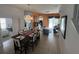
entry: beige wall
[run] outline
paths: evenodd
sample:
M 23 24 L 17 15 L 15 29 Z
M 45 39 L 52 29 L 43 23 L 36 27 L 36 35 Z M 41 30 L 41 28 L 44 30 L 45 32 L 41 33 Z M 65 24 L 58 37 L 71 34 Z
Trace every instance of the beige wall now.
M 61 12 L 59 12 L 63 15 L 67 15 L 68 16 L 67 23 L 67 29 L 66 34 L 67 32 L 66 39 L 63 41 L 65 42 L 65 46 L 64 53 L 68 53 L 71 54 L 72 53 L 73 54 L 78 53 L 79 55 L 79 45 L 78 47 L 79 43 L 79 33 L 77 32 L 75 27 L 72 21 L 74 8 L 74 4 L 71 4 L 67 5 L 63 5 L 61 8 Z

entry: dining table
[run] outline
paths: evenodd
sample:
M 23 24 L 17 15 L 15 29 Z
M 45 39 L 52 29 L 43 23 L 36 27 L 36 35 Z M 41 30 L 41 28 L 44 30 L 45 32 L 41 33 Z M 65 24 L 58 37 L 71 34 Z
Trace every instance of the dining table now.
M 37 41 L 36 37 L 37 39 L 37 30 L 26 30 L 28 31 L 24 31 L 20 32 L 17 34 L 11 37 L 15 40 L 13 41 L 19 41 L 19 44 L 22 49 L 23 45 L 24 47 L 29 46 L 27 47 L 32 47 L 32 51 L 34 46 L 35 45 Z M 35 35 L 36 35 L 36 36 L 35 37 Z
M 26 30 L 28 31 L 24 31 L 17 34 L 11 37 L 14 39 L 16 39 L 23 40 L 25 37 L 27 40 L 27 36 L 28 37 L 32 38 L 35 32 L 35 30 Z

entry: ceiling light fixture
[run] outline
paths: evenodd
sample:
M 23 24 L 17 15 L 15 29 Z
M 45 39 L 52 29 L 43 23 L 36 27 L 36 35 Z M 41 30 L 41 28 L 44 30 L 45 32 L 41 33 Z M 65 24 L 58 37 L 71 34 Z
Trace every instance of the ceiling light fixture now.
M 28 6 L 28 10 L 26 11 L 24 11 L 24 17 L 25 21 L 29 20 L 33 20 L 32 13 L 30 10 L 30 4 L 26 5 Z

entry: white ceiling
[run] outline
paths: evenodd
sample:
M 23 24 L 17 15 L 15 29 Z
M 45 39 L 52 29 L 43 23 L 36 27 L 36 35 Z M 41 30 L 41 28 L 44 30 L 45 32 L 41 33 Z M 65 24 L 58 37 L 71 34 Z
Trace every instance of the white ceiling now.
M 54 13 L 58 13 L 60 8 L 60 5 L 58 4 L 30 4 L 29 8 L 28 5 L 28 4 L 13 4 L 15 5 L 11 5 L 13 6 L 23 10 L 29 10 L 35 12 L 47 14 Z

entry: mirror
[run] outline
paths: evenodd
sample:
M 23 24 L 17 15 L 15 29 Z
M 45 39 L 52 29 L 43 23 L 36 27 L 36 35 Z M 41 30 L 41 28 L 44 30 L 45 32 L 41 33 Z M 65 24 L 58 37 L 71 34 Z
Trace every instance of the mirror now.
M 66 38 L 66 34 L 67 22 L 67 16 L 62 16 L 61 18 L 60 29 L 64 39 Z

